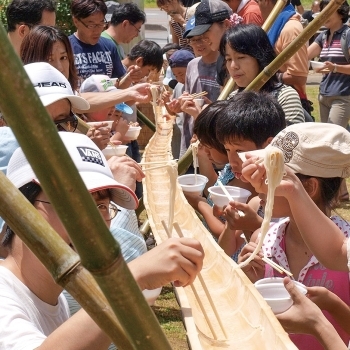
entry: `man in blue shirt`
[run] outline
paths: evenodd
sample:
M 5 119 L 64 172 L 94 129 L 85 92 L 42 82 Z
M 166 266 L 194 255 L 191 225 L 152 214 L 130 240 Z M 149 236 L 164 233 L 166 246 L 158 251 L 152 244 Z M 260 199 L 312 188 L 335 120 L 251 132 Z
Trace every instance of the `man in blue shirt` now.
M 72 47 L 74 55 L 76 68 L 81 82 L 93 74 L 102 74 L 107 75 L 111 78 L 119 78 L 126 73 L 122 65 L 116 48 L 112 41 L 100 36 L 106 25 L 105 18 L 107 11 L 107 6 L 103 0 L 73 0 L 71 4 L 71 10 L 73 22 L 77 30 L 74 34 L 69 37 Z M 129 86 L 131 82 L 125 82 L 125 86 Z

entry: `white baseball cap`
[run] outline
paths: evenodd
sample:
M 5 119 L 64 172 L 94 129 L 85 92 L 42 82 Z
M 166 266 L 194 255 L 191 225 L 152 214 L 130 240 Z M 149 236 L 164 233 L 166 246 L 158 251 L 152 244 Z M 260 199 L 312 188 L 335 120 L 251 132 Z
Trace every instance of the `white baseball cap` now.
M 136 209 L 138 205 L 138 199 L 134 192 L 128 187 L 120 183 L 115 180 L 104 155 L 94 142 L 85 135 L 81 134 L 62 132 L 58 132 L 77 169 L 89 192 L 93 192 L 106 189 L 109 189 L 111 193 L 111 200 L 115 203 L 127 209 Z M 13 154 L 9 162 L 7 170 L 7 176 L 14 185 L 18 188 L 28 183 L 33 182 L 40 183 L 20 147 Z
M 115 79 L 111 79 L 109 76 L 105 75 L 91 75 L 89 78 L 85 79 L 81 85 L 80 89 L 80 93 L 93 92 L 106 92 L 118 89 L 115 86 Z
M 35 62 L 37 63 L 26 64 L 24 67 L 42 102 L 45 107 L 53 103 L 63 99 L 68 99 L 73 107 L 80 110 L 88 110 L 90 107 L 89 103 L 82 97 L 74 95 L 70 83 L 61 72 L 48 63 L 44 62 Z
M 85 80 L 82 84 L 80 88 L 80 93 L 93 92 L 107 92 L 115 90 L 119 90 L 115 86 L 115 79 L 111 79 L 106 75 L 92 75 Z M 127 114 L 133 114 L 133 109 L 129 106 L 123 102 L 115 105 L 115 109 Z

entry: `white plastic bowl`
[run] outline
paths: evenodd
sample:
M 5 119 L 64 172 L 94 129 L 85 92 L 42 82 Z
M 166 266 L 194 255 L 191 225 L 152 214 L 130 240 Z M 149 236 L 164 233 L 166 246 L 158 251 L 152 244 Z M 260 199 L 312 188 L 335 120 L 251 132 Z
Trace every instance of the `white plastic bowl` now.
M 279 283 L 283 284 L 283 279 L 285 278 L 279 277 L 270 277 L 268 278 L 264 278 L 259 280 L 254 283 L 255 285 L 255 286 L 264 284 L 275 283 Z M 293 279 L 294 284 L 301 288 L 305 288 L 305 285 L 297 281 L 294 281 Z
M 202 175 L 196 174 L 198 175 L 192 174 L 187 174 L 178 177 L 178 181 L 183 191 L 189 193 L 198 195 L 202 195 L 202 193 L 208 180 L 208 178 Z M 197 177 L 197 181 L 196 183 L 196 179 Z
M 146 300 L 150 306 L 152 306 L 160 294 L 162 290 L 162 287 L 159 288 L 151 290 L 146 289 L 142 291 L 143 294 Z
M 113 146 L 108 145 L 105 149 L 102 150 L 102 152 L 106 158 L 107 159 L 111 158 L 113 156 L 121 156 L 125 155 L 128 146 L 124 145 L 118 145 L 113 147 Z
M 204 99 L 202 98 L 196 98 L 192 101 L 194 101 L 196 105 L 200 108 L 204 105 Z
M 87 124 L 92 126 L 95 127 L 98 125 L 100 125 L 102 123 L 108 123 L 108 126 L 111 130 L 113 122 L 114 121 L 101 121 L 99 122 L 88 122 Z
M 314 61 L 310 61 L 311 65 L 313 70 L 320 69 L 324 67 L 324 62 Z
M 133 127 L 135 126 L 130 126 L 128 130 L 125 134 L 125 138 L 132 140 L 136 140 L 140 134 L 141 128 L 140 126 Z
M 264 299 L 271 308 L 274 314 L 278 314 L 284 312 L 290 308 L 293 304 L 293 302 L 287 290 L 286 290 L 282 281 L 274 283 L 270 281 L 266 283 L 261 283 L 259 284 L 255 283 L 255 286 Z M 295 283 L 300 292 L 306 295 L 307 289 L 303 284 L 299 283 Z
M 220 208 L 222 208 L 227 205 L 229 204 L 229 200 L 225 194 L 220 186 L 213 186 L 208 188 L 208 192 L 210 193 L 210 197 L 214 204 Z M 235 201 L 243 203 L 246 203 L 248 199 L 251 194 L 251 192 L 245 189 L 233 186 L 224 186 Z

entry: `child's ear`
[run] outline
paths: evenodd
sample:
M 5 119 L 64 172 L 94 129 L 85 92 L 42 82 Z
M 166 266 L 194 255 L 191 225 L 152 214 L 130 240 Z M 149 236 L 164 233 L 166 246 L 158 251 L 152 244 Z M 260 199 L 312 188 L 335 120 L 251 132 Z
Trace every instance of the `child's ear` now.
M 264 143 L 263 142 L 262 148 L 265 148 L 272 142 L 273 138 L 274 137 L 269 137 L 269 139 L 268 137 Z
M 20 24 L 18 28 L 18 32 L 19 36 L 23 39 L 30 31 L 30 29 L 27 25 L 23 24 L 21 26 Z
M 143 65 L 143 57 L 138 57 L 135 62 L 138 67 L 142 67 Z
M 314 201 L 317 200 L 317 199 L 319 195 L 319 186 L 320 186 L 319 182 L 317 178 L 312 177 L 302 182 L 304 187 L 306 191 L 309 195 Z

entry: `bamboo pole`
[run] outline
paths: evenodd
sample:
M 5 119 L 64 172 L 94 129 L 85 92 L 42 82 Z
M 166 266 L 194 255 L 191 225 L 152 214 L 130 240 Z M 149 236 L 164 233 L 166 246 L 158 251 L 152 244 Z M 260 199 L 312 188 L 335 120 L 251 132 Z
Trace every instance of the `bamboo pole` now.
M 156 127 L 154 123 L 147 118 L 141 111 L 137 109 L 137 118 L 148 127 L 151 131 L 155 132 L 156 131 Z
M 321 26 L 329 17 L 332 14 L 342 5 L 343 1 L 341 0 L 331 0 L 329 4 L 325 7 L 313 21 L 308 24 L 308 25 L 297 38 L 292 41 L 283 51 L 280 55 L 279 55 L 266 67 L 264 69 L 246 88 L 245 90 L 251 90 L 258 91 L 277 71 L 281 66 L 285 63 L 309 40 L 312 35 L 314 35 Z
M 97 284 L 88 271 L 81 266 L 79 257 L 63 240 L 52 228 L 48 223 L 39 213 L 13 185 L 1 171 L 0 173 L 0 197 L 5 205 L 0 205 L 0 215 L 11 228 L 18 236 L 37 257 L 51 274 L 54 280 L 71 294 L 94 320 L 109 336 L 121 349 L 130 350 L 135 349 L 131 345 L 114 313 Z
M 262 29 L 267 33 L 270 29 L 272 25 L 278 16 L 285 6 L 287 2 L 287 0 L 278 0 L 270 13 L 268 17 L 265 21 L 262 26 Z
M 78 122 L 77 129 L 82 133 L 86 135 L 88 131 L 88 130 L 92 127 L 80 118 L 78 118 Z
M 187 170 L 192 163 L 193 162 L 192 147 L 190 146 L 182 157 L 179 159 L 178 164 L 178 174 L 181 175 L 185 174 Z
M 91 196 L 87 191 L 69 155 L 57 133 L 57 129 L 45 110 L 10 43 L 2 26 L 0 26 L 0 65 L 7 68 L 0 71 L 0 83 L 4 88 L 0 89 L 0 107 L 32 167 L 39 179 L 42 187 L 67 230 L 75 247 L 81 258 L 82 265 L 89 270 L 101 288 L 118 319 L 122 325 L 129 340 L 135 349 L 151 350 L 158 349 L 171 349 L 169 344 L 157 321 L 155 316 L 148 305 L 122 257 L 119 246 L 107 228 Z

